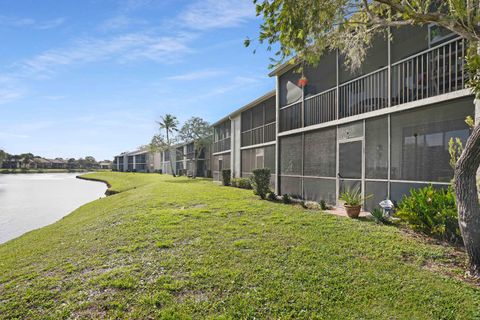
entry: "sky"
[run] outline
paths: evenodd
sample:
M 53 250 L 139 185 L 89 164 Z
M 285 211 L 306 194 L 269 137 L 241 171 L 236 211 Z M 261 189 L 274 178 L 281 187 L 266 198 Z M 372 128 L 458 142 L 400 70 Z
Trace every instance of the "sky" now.
M 261 45 L 254 54 L 253 48 L 245 48 L 242 43 L 246 37 L 257 38 L 261 20 L 255 16 L 255 8 L 250 0 L 84 0 L 80 1 L 50 0 L 0 0 L 0 116 L 0 148 L 11 154 L 31 153 L 49 158 L 59 157 L 63 158 L 93 156 L 98 160 L 109 159 L 123 151 L 131 151 L 149 142 L 152 136 L 158 132 L 157 120 L 166 113 L 174 114 L 182 122 L 193 116 L 200 117 L 212 123 L 275 88 L 275 79 L 267 77 L 270 53 Z

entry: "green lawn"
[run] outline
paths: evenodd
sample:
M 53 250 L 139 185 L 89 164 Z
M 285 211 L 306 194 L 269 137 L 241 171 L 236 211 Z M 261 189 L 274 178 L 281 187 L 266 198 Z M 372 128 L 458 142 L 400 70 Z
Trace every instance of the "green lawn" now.
M 27 234 L 0 246 L 0 317 L 29 319 L 90 318 L 197 318 L 235 319 L 242 318 L 396 319 L 480 319 L 480 288 L 460 280 L 465 256 L 451 248 L 429 243 L 391 226 L 381 226 L 369 221 L 352 220 L 294 206 L 258 200 L 251 191 L 219 186 L 207 180 L 191 180 L 155 174 L 110 173 L 91 173 L 88 177 L 106 180 L 118 194 L 87 204 L 55 224 Z

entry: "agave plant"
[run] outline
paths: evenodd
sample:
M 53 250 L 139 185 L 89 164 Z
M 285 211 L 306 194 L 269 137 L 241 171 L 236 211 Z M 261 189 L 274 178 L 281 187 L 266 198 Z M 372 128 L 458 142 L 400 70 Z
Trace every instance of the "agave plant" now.
M 346 190 L 340 195 L 340 199 L 344 201 L 346 205 L 351 206 L 360 206 L 362 205 L 364 201 L 372 197 L 373 195 L 371 194 L 363 197 L 359 188 L 356 188 L 352 190 L 348 189 Z

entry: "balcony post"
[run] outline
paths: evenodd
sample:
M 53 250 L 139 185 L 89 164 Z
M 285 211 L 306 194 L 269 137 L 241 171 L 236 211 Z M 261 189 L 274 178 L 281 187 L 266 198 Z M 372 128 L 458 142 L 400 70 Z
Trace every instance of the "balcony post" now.
M 336 49 L 336 92 L 336 118 L 334 119 L 338 120 L 339 118 L 339 106 L 340 102 L 339 83 L 339 51 L 340 50 Z
M 336 165 L 335 163 L 336 168 L 335 175 L 336 179 L 335 180 L 336 184 L 335 189 L 335 203 L 337 206 L 340 193 L 340 182 L 338 174 L 339 174 L 339 155 L 338 132 L 338 126 L 335 127 L 336 131 Z M 340 119 L 339 118 L 339 110 L 340 100 L 339 95 L 340 97 L 339 86 L 339 51 L 340 50 L 336 49 L 336 102 L 336 120 Z
M 392 105 L 391 88 L 391 30 L 389 26 L 388 28 L 387 41 L 387 52 L 388 58 L 387 56 L 388 62 L 388 75 L 387 73 L 388 78 L 387 83 L 388 107 L 391 107 Z
M 275 79 L 276 81 L 276 94 L 275 99 L 276 103 L 275 112 L 276 113 L 275 120 L 276 118 L 275 127 L 275 142 L 276 140 L 275 149 L 275 181 L 274 185 L 276 194 L 279 194 L 280 190 L 279 191 L 280 173 L 279 160 L 280 146 L 279 142 L 280 122 L 280 114 L 279 110 L 280 106 L 280 100 L 279 96 L 281 95 L 279 94 L 280 86 L 278 74 Z
M 304 113 L 305 105 L 305 86 L 302 86 L 302 93 L 301 110 L 301 128 L 305 127 L 305 111 Z

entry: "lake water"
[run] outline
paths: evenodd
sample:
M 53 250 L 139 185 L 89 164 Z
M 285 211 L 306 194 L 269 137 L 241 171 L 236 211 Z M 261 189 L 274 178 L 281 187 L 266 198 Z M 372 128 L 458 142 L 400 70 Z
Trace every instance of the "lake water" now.
M 57 221 L 82 205 L 104 196 L 107 186 L 103 183 L 76 179 L 76 173 L 56 173 L 52 174 L 0 174 L 0 244 L 19 236 L 28 231 L 42 227 Z

